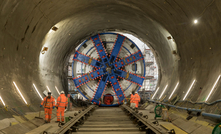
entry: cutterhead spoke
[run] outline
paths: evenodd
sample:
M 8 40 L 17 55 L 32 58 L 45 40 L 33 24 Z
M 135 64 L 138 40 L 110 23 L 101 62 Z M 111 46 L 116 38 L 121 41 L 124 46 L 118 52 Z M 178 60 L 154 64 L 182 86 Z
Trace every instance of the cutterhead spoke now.
M 105 75 L 102 77 L 101 78 L 97 87 L 96 86 L 96 91 L 93 93 L 95 93 L 91 101 L 97 103 L 95 104 L 100 104 L 100 100 L 99 100 L 101 97 L 105 88 L 106 88 L 107 81 L 108 79 L 108 75 Z
M 107 73 L 103 71 L 103 68 L 97 70 L 95 70 L 92 72 L 87 73 L 82 75 L 78 77 L 73 78 L 73 80 L 75 84 L 76 88 L 77 88 L 93 80 L 106 74 Z
M 103 44 L 100 39 L 99 34 L 98 35 L 91 37 L 91 39 L 93 43 L 95 48 L 96 48 L 97 52 L 100 57 L 102 61 L 105 65 L 109 62 L 108 61 L 107 53 L 103 45 Z
M 129 56 L 121 59 L 117 62 L 113 63 L 114 67 L 117 69 L 118 69 L 125 66 L 136 62 L 136 61 L 143 60 L 144 59 L 142 53 L 140 51 L 139 49 L 139 51 L 133 54 L 132 54 Z
M 113 63 L 115 61 L 119 54 L 125 39 L 127 38 L 123 36 L 118 34 L 117 37 L 116 41 L 115 42 L 114 46 L 111 52 L 110 59 L 109 58 L 110 63 Z
M 102 65 L 103 64 L 99 61 L 91 57 L 81 53 L 77 51 L 76 52 L 73 58 L 74 61 L 78 61 L 83 63 L 87 65 L 89 65 L 96 68 L 100 68 Z
M 109 77 L 109 81 L 110 81 L 113 88 L 115 92 L 118 99 L 118 103 L 120 104 L 124 102 L 123 101 L 125 97 L 124 93 L 115 75 L 110 75 Z
M 136 84 L 141 87 L 144 80 L 144 77 L 143 76 L 135 75 L 137 74 L 127 72 L 123 70 L 117 70 L 116 72 L 117 76 L 118 76 L 135 84 Z

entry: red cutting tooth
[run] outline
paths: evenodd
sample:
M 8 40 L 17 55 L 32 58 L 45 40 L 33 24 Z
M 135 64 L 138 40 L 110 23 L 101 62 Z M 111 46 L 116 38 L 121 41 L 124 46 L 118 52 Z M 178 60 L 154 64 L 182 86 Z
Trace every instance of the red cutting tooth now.
M 113 84 L 116 85 L 118 83 L 116 82 Z
M 81 83 L 81 80 L 78 81 Z
M 113 79 L 115 77 L 113 76 L 110 78 Z
M 100 52 L 104 51 L 102 50 L 101 48 Z
M 117 64 L 115 64 L 115 67 L 117 67 Z
M 100 74 L 98 70 L 97 74 L 99 75 Z
M 77 54 L 75 54 L 74 57 L 77 57 Z
M 97 40 L 97 38 L 94 38 L 94 40 Z
M 97 44 L 97 46 L 100 46 L 100 44 Z
M 122 60 L 121 62 L 122 66 L 124 64 Z
M 121 89 L 118 89 L 120 88 L 116 89 L 118 91 Z
M 105 56 L 102 56 L 102 58 L 105 58 Z
M 129 59 L 126 60 L 129 62 Z
M 122 97 L 122 95 L 119 95 L 119 97 Z
M 134 59 L 136 59 L 134 55 L 133 58 Z
M 138 55 L 141 57 L 141 54 Z

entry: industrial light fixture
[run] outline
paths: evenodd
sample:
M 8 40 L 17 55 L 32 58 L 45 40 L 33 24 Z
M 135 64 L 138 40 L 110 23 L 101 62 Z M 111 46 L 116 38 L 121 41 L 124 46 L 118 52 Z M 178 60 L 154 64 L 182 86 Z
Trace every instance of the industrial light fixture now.
M 44 47 L 41 51 L 42 55 L 43 54 L 47 51 L 48 51 L 48 47 Z
M 166 86 L 161 94 L 159 98 L 160 99 L 166 90 L 168 86 L 167 84 Z
M 57 91 L 60 96 L 60 93 L 56 86 L 55 87 L 55 88 Z
M 33 84 L 33 85 L 38 94 L 42 100 L 43 100 L 43 99 L 39 92 L 34 83 Z
M 159 89 L 159 87 L 158 87 L 154 94 L 152 98 L 152 100 L 158 91 Z
M 13 80 L 13 83 L 15 86 L 20 95 L 25 103 L 27 104 L 26 100 L 25 99 L 21 93 L 15 82 Z
M 46 86 L 49 92 L 51 92 L 48 86 Z
M 0 97 L 1 101 L 5 107 L 5 104 L 1 96 Z
M 179 81 L 176 85 L 169 98 L 170 99 L 174 93 L 177 88 L 179 84 Z
M 54 32 L 58 30 L 58 27 L 56 26 L 54 26 L 49 30 L 48 34 L 49 32 L 49 34 Z
M 194 24 L 198 23 L 198 20 L 196 18 L 194 21 Z
M 192 87 L 195 82 L 195 80 L 194 80 L 191 85 L 183 99 L 184 101 L 187 96 Z
M 219 75 L 211 90 L 205 101 L 207 101 L 208 100 L 210 96 L 217 84 L 219 80 L 221 75 Z
M 54 25 L 51 29 L 54 31 L 57 31 L 58 28 L 55 26 Z

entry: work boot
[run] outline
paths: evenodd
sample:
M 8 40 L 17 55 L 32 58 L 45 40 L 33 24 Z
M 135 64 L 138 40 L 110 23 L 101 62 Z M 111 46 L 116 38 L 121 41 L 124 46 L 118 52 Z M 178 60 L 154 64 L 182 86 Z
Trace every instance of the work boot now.
M 49 122 L 45 120 L 45 123 L 47 123 Z
M 54 122 L 59 123 L 61 121 L 56 121 Z

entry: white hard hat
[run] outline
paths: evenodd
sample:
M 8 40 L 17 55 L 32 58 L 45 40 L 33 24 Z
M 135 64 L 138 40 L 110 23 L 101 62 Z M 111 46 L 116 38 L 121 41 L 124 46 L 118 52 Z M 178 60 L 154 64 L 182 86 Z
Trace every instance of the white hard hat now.
M 62 94 L 64 94 L 64 91 L 59 92 Z

